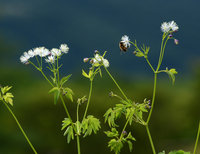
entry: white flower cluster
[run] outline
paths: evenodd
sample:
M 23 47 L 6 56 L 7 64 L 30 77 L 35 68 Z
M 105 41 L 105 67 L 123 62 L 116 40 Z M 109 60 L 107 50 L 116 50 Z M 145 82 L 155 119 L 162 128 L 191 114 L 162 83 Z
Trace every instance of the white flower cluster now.
M 49 50 L 44 47 L 39 47 L 32 49 L 34 50 L 29 50 L 28 52 L 24 52 L 22 56 L 20 57 L 20 61 L 23 63 L 28 63 L 29 59 L 35 57 L 33 56 L 48 57 L 44 60 L 49 63 L 54 63 L 55 59 L 55 57 L 57 57 L 61 56 L 62 53 L 68 53 L 69 49 L 70 48 L 66 45 L 68 44 L 61 44 L 59 49 L 55 48 L 54 48 L 50 50 Z
M 173 31 L 178 31 L 179 28 L 177 24 L 175 23 L 177 22 L 171 21 L 169 22 L 163 22 L 161 25 L 161 31 L 165 33 L 166 33 L 170 31 L 175 32 Z
M 103 58 L 103 57 L 98 54 L 97 55 L 96 53 L 94 58 L 92 58 L 92 63 L 93 65 L 98 64 L 102 62 L 105 67 L 109 67 L 109 61 L 108 60 Z
M 130 46 L 130 42 L 128 41 L 130 41 L 128 36 L 127 35 L 123 35 L 125 36 L 122 36 L 121 41 L 126 48 L 129 48 Z

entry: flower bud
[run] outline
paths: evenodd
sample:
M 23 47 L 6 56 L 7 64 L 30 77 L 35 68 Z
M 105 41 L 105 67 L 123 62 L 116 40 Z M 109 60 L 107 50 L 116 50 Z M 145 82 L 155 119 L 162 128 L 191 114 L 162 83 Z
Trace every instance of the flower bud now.
M 127 135 L 127 132 L 124 130 L 122 133 L 125 135 Z
M 97 50 L 95 50 L 94 53 L 97 54 L 100 52 Z
M 110 97 L 113 97 L 114 95 L 115 94 L 111 91 L 109 94 Z
M 89 60 L 89 58 L 85 58 L 83 59 L 84 63 L 87 63 Z
M 138 53 L 135 51 L 132 53 L 135 55 Z
M 169 34 L 169 38 L 172 38 L 174 36 L 171 34 Z
M 174 42 L 177 46 L 179 43 L 180 42 L 176 39 L 174 39 Z
M 92 58 L 90 61 L 91 64 L 95 62 L 94 61 Z

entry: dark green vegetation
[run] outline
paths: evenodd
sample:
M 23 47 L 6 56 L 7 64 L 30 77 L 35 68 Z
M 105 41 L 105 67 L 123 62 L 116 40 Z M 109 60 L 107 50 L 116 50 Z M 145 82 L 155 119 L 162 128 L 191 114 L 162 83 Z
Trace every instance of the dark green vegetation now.
M 63 154 L 67 152 L 70 154 L 76 152 L 75 141 L 72 141 L 69 145 L 65 143 L 67 139 L 62 135 L 61 126 L 63 118 L 66 117 L 65 113 L 60 102 L 58 102 L 57 107 L 54 107 L 53 96 L 47 93 L 51 87 L 43 80 L 41 81 L 41 77 L 39 73 L 34 76 L 29 67 L 24 67 L 25 70 L 29 69 L 29 72 L 20 71 L 20 69 L 16 72 L 12 69 L 5 71 L 1 70 L 0 82 L 4 85 L 13 85 L 12 93 L 15 97 L 13 110 L 20 121 L 32 142 L 39 153 L 52 153 Z M 183 80 L 178 77 L 174 86 L 171 86 L 170 82 L 163 73 L 163 79 L 158 80 L 158 92 L 155 104 L 155 111 L 152 116 L 152 124 L 150 121 L 150 127 L 155 144 L 158 151 L 166 150 L 166 152 L 176 149 L 182 149 L 186 151 L 192 151 L 196 135 L 198 125 L 198 121 L 200 116 L 199 111 L 200 105 L 199 101 L 200 81 L 200 72 L 196 71 L 190 80 Z M 103 131 L 108 130 L 108 126 L 103 124 L 104 120 L 103 115 L 108 108 L 113 106 L 118 100 L 114 98 L 110 98 L 108 95 L 111 90 L 119 95 L 119 91 L 104 72 L 103 79 L 97 77 L 94 81 L 94 87 L 90 105 L 88 112 L 100 119 L 102 128 L 97 135 L 93 135 L 87 138 L 87 142 L 84 142 L 85 139 L 81 138 L 82 153 L 96 153 L 100 154 L 105 153 L 110 153 L 107 147 L 107 139 Z M 16 153 L 25 154 L 32 151 L 31 150 L 11 116 L 2 104 L 0 104 L 0 120 L 1 124 L 0 131 L 0 153 Z M 149 97 L 146 99 L 150 99 L 152 94 L 152 77 L 140 79 L 123 76 L 119 82 L 119 83 L 129 97 L 139 102 L 143 101 L 145 95 Z M 133 152 L 138 153 L 151 153 L 151 151 L 147 136 L 144 128 L 136 124 L 131 130 L 137 141 L 133 145 Z M 87 80 L 80 74 L 73 74 L 69 82 L 69 87 L 73 89 L 76 98 L 88 94 L 89 85 Z M 75 115 L 76 107 L 75 102 L 68 101 L 69 112 Z M 129 153 L 128 148 L 125 148 L 121 153 Z M 80 106 L 80 111 L 85 107 L 84 104 Z M 120 121 L 122 126 L 125 121 Z M 98 147 L 99 151 L 95 151 Z M 116 76 L 113 71 L 113 76 Z

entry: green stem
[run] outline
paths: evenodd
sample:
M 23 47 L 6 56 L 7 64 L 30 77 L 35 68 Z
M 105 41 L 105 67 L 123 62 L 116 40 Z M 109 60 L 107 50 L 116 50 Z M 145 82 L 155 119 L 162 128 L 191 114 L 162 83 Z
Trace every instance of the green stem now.
M 92 91 L 93 81 L 92 79 L 90 82 L 90 87 L 88 99 L 87 105 L 85 111 L 83 118 L 83 120 L 84 120 L 87 114 L 88 108 L 90 103 Z
M 195 144 L 193 154 L 197 153 L 196 152 L 197 147 L 200 133 L 200 123 L 199 121 L 199 126 L 197 135 Z
M 153 154 L 156 154 L 155 148 L 153 143 L 151 135 L 149 130 L 148 125 L 144 126 L 146 127 L 146 129 L 149 139 L 152 149 Z
M 6 102 L 3 101 L 3 102 L 9 111 L 12 115 L 16 122 L 21 131 L 29 144 L 34 153 L 37 154 L 36 150 L 35 149 L 30 141 L 27 136 L 19 122 L 14 114 L 10 108 L 6 103 Z
M 58 59 L 59 59 L 57 55 L 57 73 L 58 83 L 58 87 L 59 85 L 59 66 Z
M 128 116 L 130 117 L 128 118 L 126 123 L 125 124 L 120 136 L 120 139 L 118 140 L 121 140 L 123 136 L 123 132 L 124 132 L 126 128 L 128 123 L 132 116 Z M 131 114 L 130 113 L 130 115 L 131 115 Z
M 46 76 L 41 69 L 40 71 L 44 77 L 49 83 L 53 88 L 54 86 Z
M 80 142 L 79 137 L 80 133 L 79 130 L 80 132 L 79 127 L 79 105 L 80 105 L 78 102 L 77 107 L 77 134 L 76 132 L 77 138 L 77 148 L 78 154 L 81 154 L 80 149 Z
M 60 97 L 60 98 L 66 113 L 68 117 L 69 118 L 73 128 L 77 134 L 77 129 L 76 131 L 74 124 L 70 115 L 66 106 L 63 98 L 61 94 Z
M 151 68 L 154 73 L 155 73 L 155 71 L 153 67 L 149 61 L 148 58 L 145 58 L 147 62 Z
M 79 135 L 77 135 L 77 146 L 78 154 L 81 154 L 80 148 L 80 144 Z
M 154 86 L 153 91 L 152 102 L 150 112 L 147 119 L 147 120 L 146 124 L 147 122 L 147 126 L 149 122 L 151 117 L 154 106 L 155 100 L 156 91 L 157 77 L 157 73 L 154 73 Z
M 163 48 L 163 44 L 165 39 L 165 32 L 162 37 L 162 39 L 161 46 L 159 59 L 156 71 L 158 71 L 161 64 L 161 60 Z
M 110 73 L 106 67 L 104 66 L 105 69 L 108 74 L 113 81 L 116 85 L 126 100 L 128 101 L 128 99 L 120 87 Z

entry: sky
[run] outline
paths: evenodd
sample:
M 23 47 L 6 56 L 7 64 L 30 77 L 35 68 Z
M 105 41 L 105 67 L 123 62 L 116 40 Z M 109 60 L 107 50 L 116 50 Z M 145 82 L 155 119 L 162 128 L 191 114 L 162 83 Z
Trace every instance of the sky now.
M 92 57 L 96 49 L 101 52 L 108 51 L 106 56 L 110 63 L 110 69 L 127 74 L 146 73 L 149 69 L 143 58 L 138 58 L 133 55 L 134 47 L 130 48 L 127 53 L 120 53 L 118 43 L 123 35 L 128 35 L 131 41 L 137 40 L 138 45 L 147 44 L 150 48 L 149 59 L 153 66 L 156 67 L 158 59 L 162 34 L 160 27 L 161 23 L 165 21 L 170 21 L 174 20 L 179 26 L 179 31 L 173 35 L 179 40 L 179 45 L 175 45 L 171 39 L 168 43 L 162 67 L 164 69 L 167 67 L 172 68 L 176 68 L 179 73 L 188 74 L 192 72 L 195 66 L 199 64 L 200 54 L 198 46 L 200 38 L 199 32 L 200 22 L 200 15 L 199 10 L 200 2 L 196 0 L 175 0 L 170 0 L 166 1 L 162 0 L 154 0 L 150 1 L 140 0 L 103 0 L 99 1 L 87 0 L 61 0 L 57 1 L 49 0 L 8 0 L 0 0 L 0 37 L 1 43 L 0 58 L 2 66 L 8 65 L 13 65 L 19 67 L 23 67 L 20 63 L 19 58 L 24 52 L 36 47 L 43 46 L 49 49 L 53 48 L 57 48 L 63 43 L 67 43 L 70 48 L 69 54 L 65 56 L 63 60 L 64 68 L 71 72 L 80 72 L 84 57 Z

